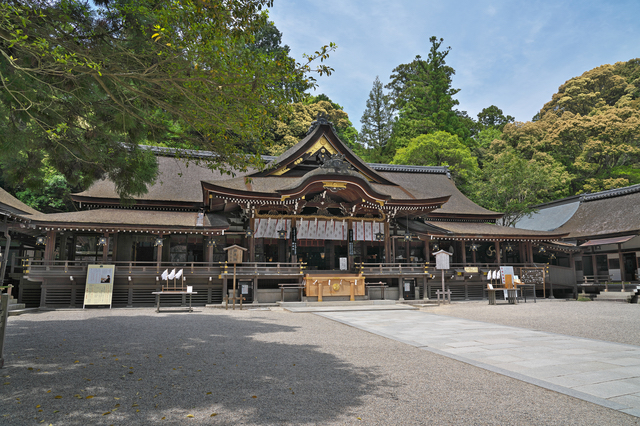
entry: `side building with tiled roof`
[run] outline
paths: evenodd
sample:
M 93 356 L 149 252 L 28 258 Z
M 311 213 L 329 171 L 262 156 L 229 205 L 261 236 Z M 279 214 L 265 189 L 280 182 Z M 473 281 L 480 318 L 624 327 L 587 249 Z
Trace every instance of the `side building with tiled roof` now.
M 640 225 L 640 184 L 627 187 L 575 196 L 535 206 L 535 213 L 519 221 L 515 226 L 522 229 L 551 231 L 566 234 L 562 242 L 580 249 L 580 253 L 574 256 L 574 265 L 577 280 L 581 282 L 588 281 L 639 282 L 640 276 Z

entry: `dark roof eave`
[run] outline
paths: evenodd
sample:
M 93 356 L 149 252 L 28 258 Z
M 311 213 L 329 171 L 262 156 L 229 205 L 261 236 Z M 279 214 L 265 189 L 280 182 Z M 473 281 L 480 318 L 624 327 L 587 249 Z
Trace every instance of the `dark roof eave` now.
M 132 206 L 158 207 L 180 208 L 193 209 L 198 209 L 204 207 L 200 202 L 185 202 L 179 201 L 157 200 L 135 200 L 135 204 Z M 113 206 L 120 206 L 121 204 L 119 199 L 107 198 L 99 198 L 71 195 L 71 197 L 74 202 L 83 203 L 90 205 Z

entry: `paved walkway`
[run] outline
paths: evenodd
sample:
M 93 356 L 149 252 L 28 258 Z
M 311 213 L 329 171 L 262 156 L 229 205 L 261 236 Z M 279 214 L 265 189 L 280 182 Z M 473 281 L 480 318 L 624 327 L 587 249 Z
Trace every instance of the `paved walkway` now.
M 635 416 L 640 418 L 640 346 L 626 345 L 462 319 L 414 311 L 379 311 L 375 312 L 334 312 L 317 314 L 345 324 L 479 367 Z

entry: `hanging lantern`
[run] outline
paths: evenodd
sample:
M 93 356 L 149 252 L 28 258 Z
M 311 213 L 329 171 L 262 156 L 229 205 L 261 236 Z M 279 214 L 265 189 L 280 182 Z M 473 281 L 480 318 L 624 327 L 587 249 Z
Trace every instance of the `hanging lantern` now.
M 282 239 L 286 239 L 286 235 L 287 233 L 285 229 L 282 229 L 277 231 L 278 238 Z

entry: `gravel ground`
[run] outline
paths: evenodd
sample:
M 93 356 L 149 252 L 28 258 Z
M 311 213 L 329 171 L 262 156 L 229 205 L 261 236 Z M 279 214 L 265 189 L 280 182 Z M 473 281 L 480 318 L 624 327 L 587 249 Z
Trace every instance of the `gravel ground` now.
M 75 425 L 218 424 L 333 424 L 409 425 L 414 424 L 465 425 L 639 425 L 640 419 L 477 368 L 311 314 L 294 314 L 283 311 L 229 311 L 201 308 L 195 313 L 155 313 L 153 309 L 75 310 L 33 313 L 10 318 L 5 349 L 6 362 L 0 388 L 0 425 L 54 424 Z M 436 313 L 494 322 L 512 321 L 519 325 L 560 327 L 567 311 L 569 328 L 595 316 L 594 327 L 600 330 L 617 329 L 619 322 L 608 320 L 604 327 L 601 315 L 614 315 L 622 305 L 613 309 L 604 303 L 557 303 L 520 304 L 514 309 L 478 304 L 456 304 L 431 310 Z M 580 319 L 580 309 L 588 309 L 587 316 Z M 636 337 L 638 326 L 629 322 Z

